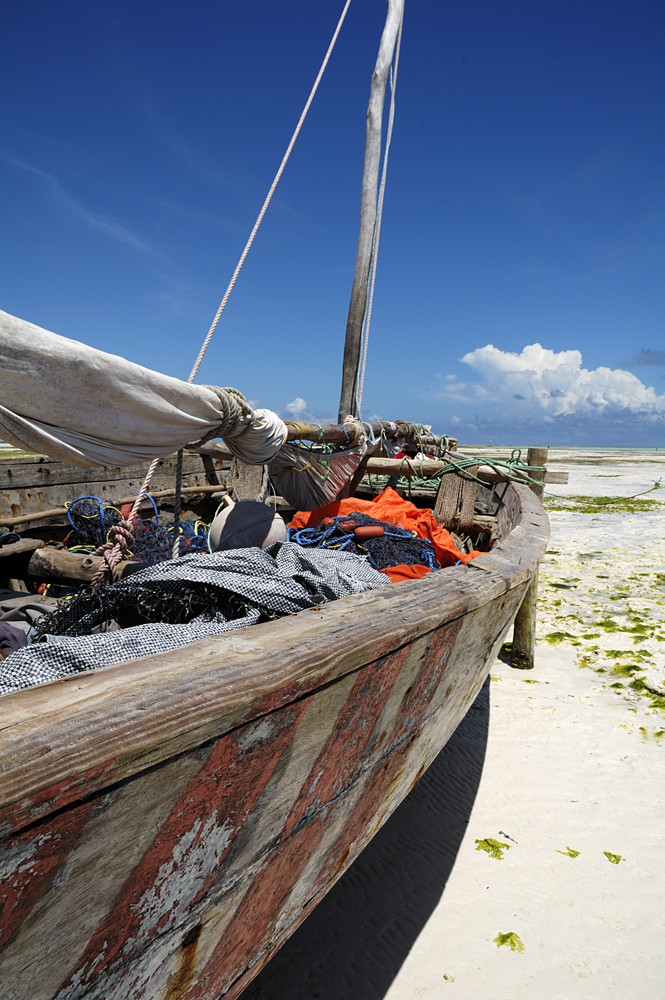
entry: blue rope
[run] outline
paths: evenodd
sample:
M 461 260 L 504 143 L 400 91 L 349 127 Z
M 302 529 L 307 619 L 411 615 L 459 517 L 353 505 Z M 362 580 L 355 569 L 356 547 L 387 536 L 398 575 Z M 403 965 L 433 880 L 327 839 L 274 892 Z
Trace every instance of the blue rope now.
M 78 527 L 74 522 L 71 515 L 71 508 L 80 501 L 93 500 L 97 502 L 99 506 L 99 513 L 102 537 L 105 535 L 104 509 L 103 502 L 99 497 L 92 495 L 86 495 L 84 496 L 80 496 L 67 505 L 67 517 L 72 528 L 78 533 Z M 87 518 L 91 515 L 79 515 Z
M 316 527 L 287 528 L 287 539 L 305 547 L 316 547 L 340 550 L 352 548 L 356 551 L 364 553 L 371 564 L 379 570 L 383 568 L 373 557 L 369 548 L 355 536 L 354 530 L 346 531 L 341 526 L 354 520 L 348 515 L 339 515 L 330 519 L 329 524 Z M 418 539 L 423 543 L 419 555 L 421 563 L 434 571 L 440 569 L 432 543 L 426 539 Z M 385 523 L 382 539 L 413 539 L 413 532 L 393 525 L 391 530 L 386 530 Z

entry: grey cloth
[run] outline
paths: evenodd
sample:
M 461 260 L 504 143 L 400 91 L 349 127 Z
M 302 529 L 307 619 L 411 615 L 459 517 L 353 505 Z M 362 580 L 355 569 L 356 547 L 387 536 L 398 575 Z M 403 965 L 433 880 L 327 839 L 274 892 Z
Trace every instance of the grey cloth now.
M 0 695 L 82 672 L 179 648 L 199 639 L 238 629 L 345 596 L 389 585 L 389 579 L 369 565 L 366 559 L 344 552 L 320 549 L 304 550 L 294 542 L 277 543 L 266 550 L 251 548 L 208 554 L 196 553 L 149 567 L 118 582 L 77 620 L 63 611 L 65 635 L 49 636 L 8 656 L 0 665 Z M 154 621 L 115 631 L 88 634 L 112 621 L 118 607 L 135 607 L 146 616 L 162 608 L 172 619 L 185 604 L 195 608 L 197 593 L 205 597 L 208 607 L 215 601 L 215 613 L 198 614 L 189 621 Z
M 5 657 L 23 646 L 27 645 L 27 636 L 25 631 L 12 625 L 6 621 L 0 620 L 0 656 Z

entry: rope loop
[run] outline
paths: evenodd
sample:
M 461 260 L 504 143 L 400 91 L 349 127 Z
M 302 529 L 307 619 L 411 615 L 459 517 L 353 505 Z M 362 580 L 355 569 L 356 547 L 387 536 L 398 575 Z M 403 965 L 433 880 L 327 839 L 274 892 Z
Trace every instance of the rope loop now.
M 126 519 L 112 526 L 109 532 L 109 540 L 95 550 L 94 555 L 102 557 L 102 562 L 90 584 L 93 589 L 108 576 L 113 583 L 118 579 L 117 567 L 122 560 L 126 558 L 134 542 L 134 536 L 131 520 Z

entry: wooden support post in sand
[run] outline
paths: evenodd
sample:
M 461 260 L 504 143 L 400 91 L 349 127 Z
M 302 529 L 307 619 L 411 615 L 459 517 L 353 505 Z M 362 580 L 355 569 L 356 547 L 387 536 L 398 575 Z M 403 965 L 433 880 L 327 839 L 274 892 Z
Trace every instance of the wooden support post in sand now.
M 538 576 L 536 572 L 515 618 L 510 661 L 510 666 L 519 669 L 533 669 L 534 665 L 535 635 L 536 631 L 536 613 L 538 582 Z M 543 467 L 547 462 L 548 448 L 529 448 L 527 454 L 527 465 Z M 538 497 L 542 498 L 544 487 L 540 483 L 531 485 L 532 490 Z M 531 478 L 545 482 L 545 472 L 530 471 Z

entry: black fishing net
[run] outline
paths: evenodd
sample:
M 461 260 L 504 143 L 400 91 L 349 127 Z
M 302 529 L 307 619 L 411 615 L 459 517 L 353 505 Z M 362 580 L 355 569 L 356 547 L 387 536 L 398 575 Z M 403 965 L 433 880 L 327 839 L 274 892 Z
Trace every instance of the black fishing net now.
M 195 553 L 140 570 L 116 583 L 67 601 L 39 624 L 39 640 L 0 661 L 0 695 L 84 671 L 160 653 L 181 647 L 196 640 L 265 621 L 346 596 L 389 585 L 387 577 L 370 566 L 367 560 L 348 553 L 320 550 L 305 551 L 297 545 L 286 542 L 273 544 L 269 549 L 250 548 L 213 553 Z M 119 618 L 141 623 L 117 628 Z
M 345 516 L 326 518 L 315 528 L 288 529 L 288 539 L 306 547 L 315 547 L 348 551 L 360 555 L 366 555 L 371 565 L 380 570 L 401 564 L 412 565 L 424 565 L 433 570 L 438 570 L 440 566 L 436 558 L 434 547 L 429 540 L 416 536 L 410 531 L 390 523 L 375 519 L 368 515 L 355 511 Z M 370 526 L 381 529 L 383 533 L 371 538 L 359 538 L 354 529 Z

